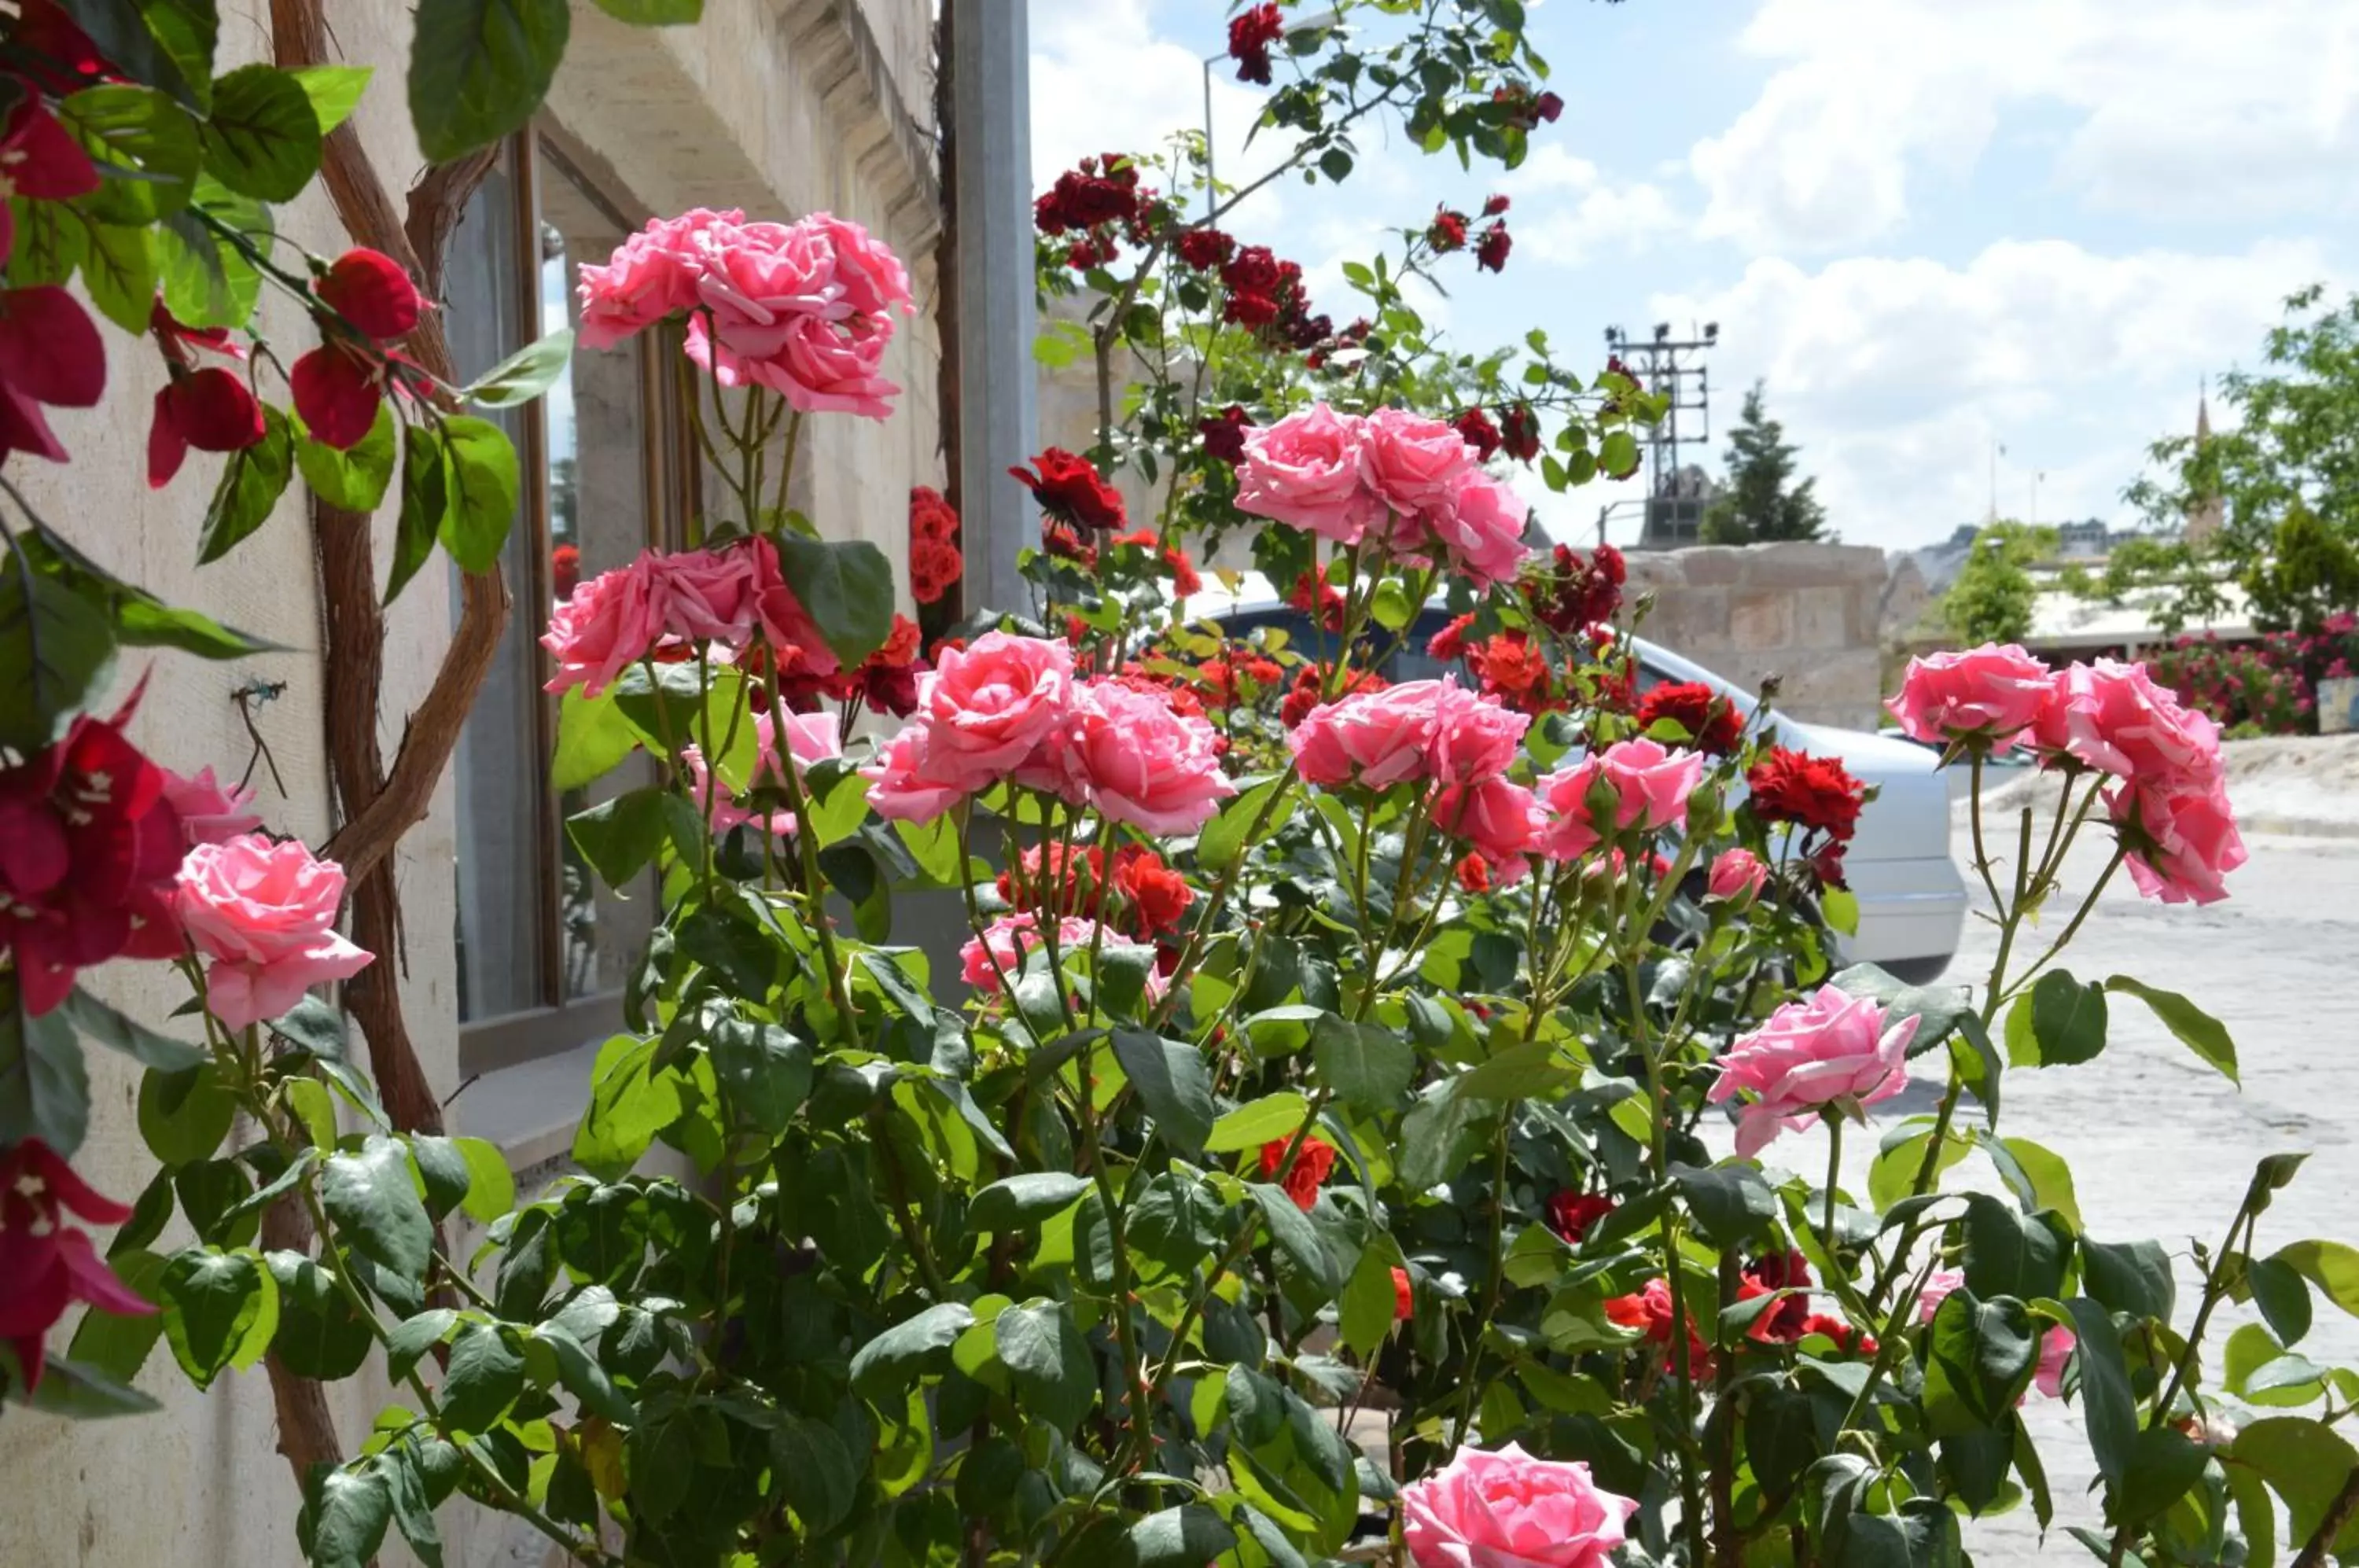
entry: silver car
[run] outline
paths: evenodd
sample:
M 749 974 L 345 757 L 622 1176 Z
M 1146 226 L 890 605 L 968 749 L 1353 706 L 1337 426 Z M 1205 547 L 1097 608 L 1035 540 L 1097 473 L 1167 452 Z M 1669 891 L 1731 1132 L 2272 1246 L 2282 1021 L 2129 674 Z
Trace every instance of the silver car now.
M 1944 972 L 1957 950 L 1967 904 L 1966 883 L 1950 851 L 1952 822 L 1949 786 L 1931 750 L 1895 737 L 1798 721 L 1772 709 L 1762 722 L 1782 746 L 1839 759 L 1852 774 L 1878 791 L 1862 816 L 1845 859 L 1845 874 L 1860 909 L 1856 934 L 1838 939 L 1842 956 L 1849 962 L 1874 962 L 1908 984 L 1930 984 Z M 1299 648 L 1325 640 L 1303 615 L 1275 595 L 1260 574 L 1247 573 L 1234 596 L 1212 585 L 1186 603 L 1189 619 L 1214 621 L 1234 637 L 1266 626 L 1283 626 Z M 1760 706 L 1756 697 L 1667 648 L 1636 638 L 1641 691 L 1666 682 L 1702 682 L 1726 697 L 1750 719 Z M 1424 655 L 1425 643 L 1450 620 L 1448 610 L 1430 604 L 1404 637 L 1384 672 L 1395 680 L 1435 678 L 1450 668 Z

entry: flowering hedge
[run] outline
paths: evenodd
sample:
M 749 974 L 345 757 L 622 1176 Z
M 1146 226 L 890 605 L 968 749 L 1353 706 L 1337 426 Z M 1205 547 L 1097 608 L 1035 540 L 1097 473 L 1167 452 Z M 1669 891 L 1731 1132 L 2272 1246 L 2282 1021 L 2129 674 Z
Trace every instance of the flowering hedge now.
M 2242 860 L 2212 724 L 2133 665 L 2049 671 L 2012 648 L 1916 663 L 1892 711 L 1958 768 L 2024 751 L 2055 789 L 2052 826 L 1973 835 L 1997 955 L 1977 987 L 1915 987 L 1839 959 L 1847 847 L 1872 798 L 1846 771 L 1692 686 L 1636 695 L 1615 557 L 1528 551 L 1482 388 L 1397 322 L 1321 364 L 1237 320 L 1206 339 L 1208 382 L 1163 373 L 1094 455 L 1046 452 L 1018 470 L 1048 527 L 1027 563 L 1044 618 L 990 612 L 930 648 L 895 611 L 888 564 L 783 507 L 801 418 L 891 415 L 880 354 L 909 297 L 898 260 L 853 224 L 701 212 L 652 223 L 580 285 L 591 337 L 652 335 L 701 370 L 694 418 L 723 490 L 690 548 L 578 583 L 546 627 L 563 790 L 649 757 L 654 775 L 566 823 L 599 878 L 657 903 L 561 1180 L 524 1193 L 491 1147 L 389 1127 L 316 988 L 373 961 L 335 931 L 342 873 L 259 828 L 244 794 L 142 757 L 96 679 L 30 664 L 34 727 L 0 735 L 11 1073 L 0 1108 L 0 1363 L 11 1399 L 82 1413 L 125 1407 L 158 1344 L 200 1388 L 268 1356 L 303 1379 L 381 1369 L 399 1392 L 348 1455 L 308 1472 L 298 1531 L 311 1563 L 357 1568 L 398 1536 L 431 1562 L 453 1497 L 519 1517 L 578 1563 L 1301 1564 L 1375 1550 L 1428 1568 L 1962 1561 L 1965 1519 L 2016 1507 L 2057 1516 L 2023 1400 L 2075 1403 L 2100 1478 L 2071 1530 L 2108 1560 L 2234 1564 L 2359 1550 L 2359 1457 L 2333 1427 L 2359 1384 L 2298 1354 L 2317 1300 L 2359 1312 L 2359 1251 L 2256 1232 L 2299 1156 L 2263 1162 L 2182 1314 L 2169 1253 L 2086 1227 L 2060 1158 L 1998 1127 L 2005 1073 L 2070 1069 L 2105 1050 L 2109 1006 L 2135 1001 L 2232 1081 L 2237 1049 L 2197 1002 L 2124 975 L 2082 980 L 2060 963 L 2117 869 L 2162 904 L 2217 900 Z M 1429 5 L 1409 41 L 1418 135 L 1513 154 L 1548 114 L 1521 73 L 1511 7 Z M 1184 619 L 1188 523 L 1248 528 L 1320 621 L 1321 638 L 1232 637 Z M 313 302 L 342 354 L 404 390 L 372 412 L 450 445 L 451 392 L 397 366 L 394 277 L 364 261 Z M 137 1119 L 160 1171 L 133 1205 L 91 1191 L 67 1163 L 90 1116 L 77 1035 L 146 1063 Z M 10 545 L 28 609 L 74 602 L 131 647 L 171 612 L 87 572 L 42 527 Z M 1641 397 L 1611 368 L 1593 385 L 1534 361 L 1560 427 L 1548 461 L 1619 451 Z M 103 1007 L 77 975 L 114 956 L 175 963 L 191 988 L 190 1043 Z M 1373 58 L 1311 44 L 1271 114 L 1311 128 Z M 955 977 L 891 936 L 908 895 L 933 891 L 966 914 Z M 1863 1192 L 1842 1187 L 1842 1145 L 1915 1080 L 1940 1084 L 1936 1111 L 1887 1126 Z M 1467 674 L 1388 682 L 1379 669 L 1437 597 L 1458 615 L 1428 653 Z M 1116 461 L 1176 475 L 1148 531 L 1106 479 Z M 2059 922 L 2060 875 L 2082 832 L 2111 840 L 2108 866 Z M 1283 12 L 1250 7 L 1231 38 L 1245 75 L 1269 76 Z M 1788 1134 L 1825 1126 L 1824 1181 L 1777 1168 Z M 2257 1309 L 2212 1361 L 2206 1336 L 2224 1300 Z M 179 645 L 234 653 L 231 634 L 178 615 Z M 1998 1192 L 1946 1183 L 1969 1156 L 1992 1163 Z M 1188 245 L 1166 212 L 1138 236 L 1154 254 Z M 291 1209 L 309 1235 L 255 1243 Z
M 2317 687 L 2321 681 L 2351 678 L 2359 656 L 2359 617 L 2347 613 L 2328 617 L 2316 633 L 2270 632 L 2253 644 L 2222 645 L 2215 636 L 2179 637 L 2151 661 L 2157 676 L 2190 703 L 2237 735 L 2317 734 Z

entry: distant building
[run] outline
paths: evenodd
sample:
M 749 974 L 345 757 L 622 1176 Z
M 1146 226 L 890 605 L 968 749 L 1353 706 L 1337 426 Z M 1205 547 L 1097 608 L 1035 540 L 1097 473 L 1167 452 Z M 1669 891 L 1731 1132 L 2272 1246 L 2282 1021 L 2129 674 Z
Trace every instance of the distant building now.
M 2223 499 L 2215 493 L 2200 498 L 2186 515 L 2182 527 L 2182 538 L 2190 545 L 2201 544 L 2217 535 L 2224 520 Z M 2208 397 L 2199 393 L 2199 409 L 2194 436 L 2198 452 L 2210 441 L 2212 433 L 2208 412 Z
M 1661 493 L 1647 499 L 1641 536 L 1636 547 L 1641 550 L 1675 550 L 1701 543 L 1704 515 L 1712 502 L 1719 497 L 1722 488 L 1701 466 L 1692 464 L 1678 469 L 1666 483 Z

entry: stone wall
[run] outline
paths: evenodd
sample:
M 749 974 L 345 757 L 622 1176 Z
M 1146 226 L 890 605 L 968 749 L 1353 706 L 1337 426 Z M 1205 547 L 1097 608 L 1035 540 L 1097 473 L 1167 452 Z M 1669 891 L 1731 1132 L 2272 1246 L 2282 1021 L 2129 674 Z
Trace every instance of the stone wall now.
M 919 313 L 901 323 L 887 368 L 905 391 L 889 421 L 832 417 L 808 425 L 811 511 L 830 535 L 875 539 L 897 563 L 905 561 L 908 487 L 940 483 L 932 244 L 939 211 L 925 118 L 931 96 L 929 0 L 709 0 L 698 27 L 636 30 L 576 0 L 571 47 L 549 98 L 547 122 L 635 222 L 701 203 L 784 218 L 825 207 L 871 226 L 908 262 Z M 72 465 L 11 464 L 28 502 L 109 569 L 288 649 L 230 666 L 169 654 L 119 661 L 114 699 L 148 679 L 133 738 L 176 769 L 245 776 L 254 749 L 231 693 L 246 681 L 285 681 L 284 693 L 255 712 L 285 793 L 256 766 L 267 826 L 319 844 L 334 826 L 325 764 L 312 550 L 299 485 L 225 567 L 195 568 L 196 543 L 218 461 L 199 453 L 170 488 L 151 493 L 140 480 L 150 401 L 162 375 L 153 347 L 101 321 L 111 382 L 102 408 L 50 410 Z M 0 1561 L 12 1568 L 279 1568 L 299 1563 L 297 1489 L 281 1456 L 265 1372 L 225 1372 L 208 1395 L 195 1394 L 160 1345 L 137 1381 L 165 1407 L 147 1416 L 79 1424 L 11 1408 L 0 1424 L 0 1471 L 20 1479 L 0 1497 Z M 446 1100 L 460 1087 L 452 870 L 457 852 L 451 780 L 444 779 L 428 819 L 405 839 L 396 864 L 407 917 L 401 987 L 408 1021 L 430 1083 Z M 353 122 L 397 202 L 422 170 L 401 92 L 414 16 L 409 0 L 332 0 L 327 9 L 342 60 L 376 71 Z M 447 643 L 454 597 L 440 568 L 420 572 L 389 613 L 384 689 L 384 748 L 391 757 Z M 138 1077 L 116 1053 L 90 1050 L 92 1127 L 76 1164 L 100 1191 L 129 1200 L 155 1168 L 135 1126 Z M 451 1568 L 542 1563 L 549 1545 L 457 1503 L 440 1511 Z M 157 965 L 113 964 L 86 977 L 99 995 L 158 1022 L 179 999 Z M 217 70 L 268 57 L 270 7 L 262 0 L 223 0 Z M 282 232 L 308 248 L 332 255 L 349 243 L 322 193 L 281 210 Z M 347 1453 L 355 1452 L 389 1390 L 367 1377 L 330 1390 Z M 309 340 L 310 327 L 270 297 L 258 326 L 286 352 Z M 451 1106 L 456 1132 L 484 1132 L 485 1079 Z M 413 1559 L 390 1541 L 379 1559 L 391 1568 Z M 379 518 L 380 569 L 391 519 Z
M 1783 683 L 1776 705 L 1797 720 L 1875 728 L 1882 687 L 1878 650 L 1879 613 L 1886 580 L 1885 552 L 1873 547 L 1810 543 L 1775 543 L 1738 547 L 1710 547 L 1630 554 L 1630 594 L 1652 593 L 1656 605 L 1641 628 L 1642 635 L 1751 691 L 1773 675 Z

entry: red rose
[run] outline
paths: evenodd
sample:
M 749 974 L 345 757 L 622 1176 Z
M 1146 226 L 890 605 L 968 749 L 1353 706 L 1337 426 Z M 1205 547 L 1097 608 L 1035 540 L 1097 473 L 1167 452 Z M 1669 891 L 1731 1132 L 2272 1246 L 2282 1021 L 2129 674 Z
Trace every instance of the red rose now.
M 1185 265 L 1201 271 L 1210 271 L 1219 267 L 1234 254 L 1237 245 L 1233 237 L 1217 229 L 1199 226 L 1183 230 L 1175 245 L 1179 256 Z
M 1316 617 L 1327 631 L 1341 631 L 1346 606 L 1344 597 L 1322 574 L 1307 571 L 1298 579 L 1288 598 L 1289 606 Z
M 948 542 L 956 539 L 960 521 L 955 511 L 939 492 L 928 486 L 912 487 L 910 499 L 909 529 L 911 539 Z
M 910 560 L 911 596 L 921 604 L 939 603 L 963 574 L 963 558 L 956 545 L 941 540 L 920 539 L 913 542 Z
M 1194 893 L 1180 872 L 1169 867 L 1154 852 L 1134 846 L 1117 855 L 1114 875 L 1115 886 L 1133 905 L 1145 933 L 1174 931 L 1193 901 Z
M 1242 405 L 1232 404 L 1217 415 L 1199 420 L 1198 428 L 1207 455 L 1233 466 L 1244 460 L 1245 433 L 1256 427 Z
M 1507 212 L 1510 207 L 1510 198 L 1502 192 L 1487 198 L 1481 211 L 1484 217 L 1496 217 Z
M 1452 620 L 1429 640 L 1426 650 L 1430 658 L 1442 661 L 1455 661 L 1466 656 L 1465 636 L 1477 618 L 1476 614 L 1470 612 Z
M 1106 529 L 1121 528 L 1127 518 L 1122 496 L 1103 477 L 1090 460 L 1052 446 L 1033 458 L 1034 468 L 1011 467 L 1010 474 L 1033 491 L 1043 511 L 1052 518 L 1079 528 Z
M 1624 1327 L 1644 1329 L 1647 1342 L 1666 1346 L 1670 1345 L 1674 1321 L 1668 1284 L 1660 1278 L 1650 1280 L 1639 1293 L 1608 1300 L 1603 1305 L 1608 1320 Z M 1709 1347 L 1697 1333 L 1691 1312 L 1687 1325 L 1690 1375 L 1697 1381 L 1711 1375 L 1712 1366 Z M 1667 1350 L 1664 1363 L 1666 1369 L 1675 1368 L 1676 1361 Z
M 1813 757 L 1775 746 L 1767 750 L 1747 773 L 1749 805 L 1755 819 L 1765 823 L 1788 822 L 1823 833 L 1838 842 L 1851 839 L 1864 800 L 1864 788 L 1836 758 Z
M 1488 891 L 1492 884 L 1489 864 L 1480 853 L 1470 853 L 1456 863 L 1454 869 L 1455 878 L 1462 888 L 1469 894 L 1479 895 Z
M 580 551 L 578 546 L 568 543 L 556 546 L 551 551 L 551 579 L 554 598 L 560 602 L 570 599 L 580 580 Z
M 1522 712 L 1532 713 L 1547 705 L 1551 695 L 1549 671 L 1545 654 L 1521 628 L 1499 632 L 1470 653 L 1469 659 L 1484 692 Z
M 1845 844 L 1841 841 L 1829 840 L 1810 855 L 1805 862 L 1807 868 L 1821 887 L 1848 888 L 1844 867 Z
M 1549 1227 L 1569 1245 L 1578 1246 L 1590 1228 L 1618 1207 L 1613 1200 L 1603 1195 L 1560 1191 L 1552 1194 L 1548 1201 L 1546 1217 Z
M 1536 105 L 1539 120 L 1552 124 L 1559 118 L 1563 107 L 1563 102 L 1560 95 L 1552 92 L 1544 92 L 1538 95 Z
M 124 1285 L 95 1250 L 88 1235 L 64 1223 L 68 1213 L 92 1224 L 120 1225 L 132 1217 L 132 1209 L 98 1194 L 41 1140 L 28 1138 L 0 1154 L 0 1338 L 12 1344 L 28 1393 L 38 1387 L 45 1366 L 44 1337 L 74 1301 L 81 1301 L 116 1315 L 147 1316 L 157 1308 Z
M 1465 214 L 1445 208 L 1439 209 L 1427 232 L 1428 242 L 1436 253 L 1449 253 L 1462 248 L 1466 245 L 1469 221 Z
M 1231 19 L 1228 37 L 1228 54 L 1239 62 L 1238 80 L 1258 85 L 1270 85 L 1272 81 L 1269 47 L 1283 36 L 1284 28 L 1278 4 L 1267 3 L 1253 5 Z
M 1649 729 L 1658 720 L 1671 719 L 1686 730 L 1695 749 L 1714 756 L 1725 756 L 1735 748 L 1741 738 L 1744 720 L 1733 702 L 1702 682 L 1673 682 L 1658 686 L 1645 695 L 1636 714 L 1642 729 Z
M 1285 1170 L 1281 1178 L 1280 1169 L 1289 1140 L 1277 1139 L 1265 1144 L 1260 1154 L 1260 1169 L 1263 1180 L 1281 1179 L 1285 1192 L 1306 1213 L 1315 1207 L 1319 1190 L 1330 1172 L 1337 1156 L 1332 1145 L 1315 1136 L 1307 1137 L 1291 1165 Z
M 1500 424 L 1502 448 L 1516 460 L 1528 463 L 1538 454 L 1540 443 L 1538 418 L 1528 403 L 1519 402 L 1502 408 Z
M 1511 239 L 1505 222 L 1495 222 L 1483 232 L 1476 244 L 1477 269 L 1501 272 L 1511 249 Z
M 1830 1338 L 1844 1353 L 1871 1357 L 1876 1355 L 1878 1346 L 1873 1336 L 1866 1334 L 1842 1319 L 1824 1314 L 1812 1313 L 1805 1319 L 1797 1338 L 1818 1334 Z
M 1486 461 L 1499 450 L 1502 442 L 1501 432 L 1480 407 L 1462 410 L 1451 422 L 1467 445 L 1474 450 L 1478 461 Z
M 1395 1321 L 1407 1321 L 1414 1315 L 1414 1293 L 1411 1279 L 1404 1269 L 1395 1267 L 1390 1270 L 1395 1296 Z
M 1807 1290 L 1813 1282 L 1806 1259 L 1798 1251 L 1761 1256 L 1745 1266 L 1744 1274 L 1752 1290 L 1740 1295 L 1758 1295 L 1788 1288 L 1801 1292 L 1782 1298 L 1755 1319 L 1748 1336 L 1760 1343 L 1790 1343 L 1801 1337 L 1810 1312 Z
M 1183 550 L 1175 546 L 1163 550 L 1160 558 L 1172 573 L 1174 595 L 1183 598 L 1201 592 L 1203 583 L 1192 562 Z

